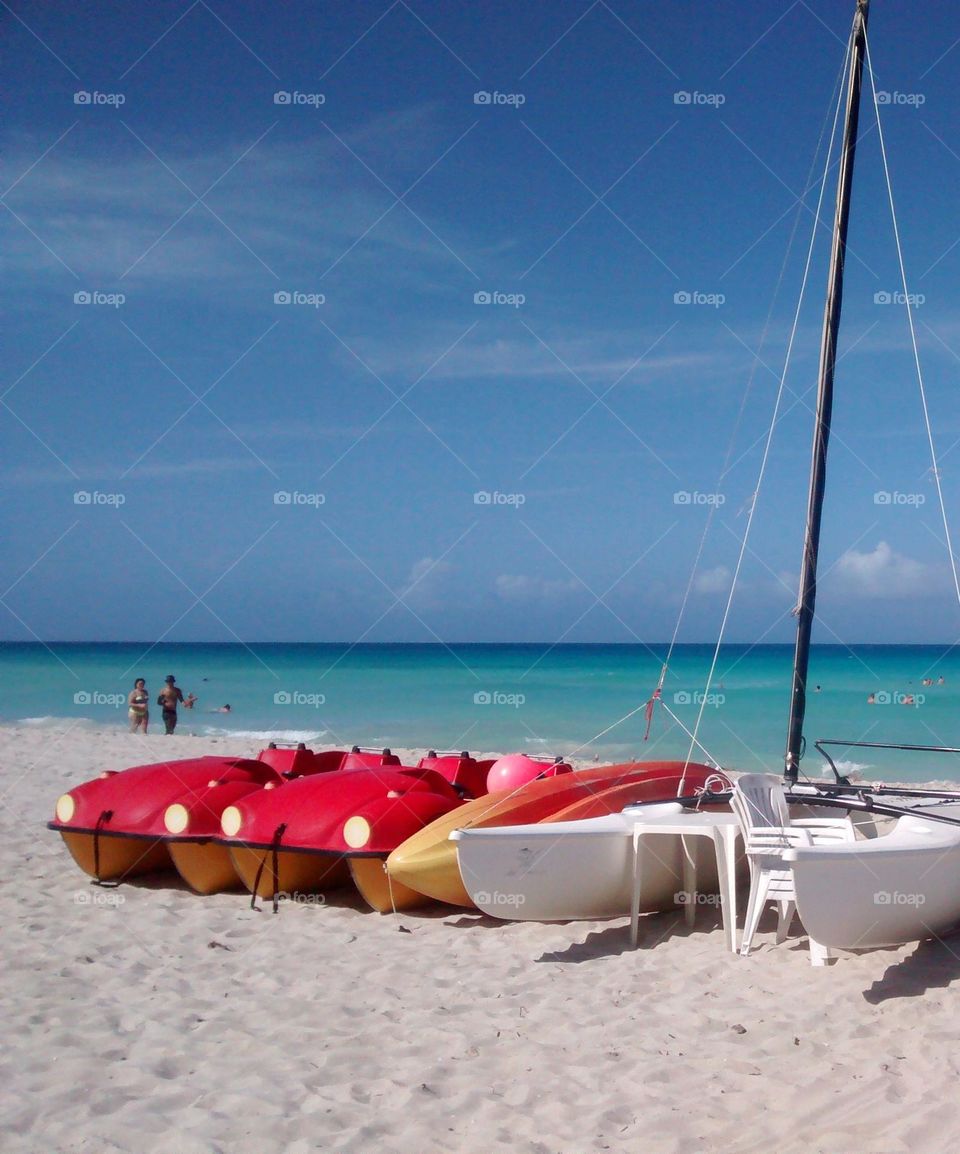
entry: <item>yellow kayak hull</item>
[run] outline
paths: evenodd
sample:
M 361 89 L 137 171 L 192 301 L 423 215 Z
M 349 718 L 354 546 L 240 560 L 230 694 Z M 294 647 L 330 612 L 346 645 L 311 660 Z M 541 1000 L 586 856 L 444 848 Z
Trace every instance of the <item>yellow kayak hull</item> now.
M 377 912 L 388 913 L 416 908 L 427 904 L 430 899 L 421 893 L 408 887 L 393 879 L 386 869 L 385 859 L 378 857 L 354 857 L 349 859 L 349 869 L 355 885 L 363 899 Z
M 274 887 L 273 854 L 272 849 L 234 846 L 229 851 L 237 875 L 248 891 L 264 899 L 271 899 L 275 892 L 292 896 L 297 894 L 320 893 L 343 885 L 349 879 L 349 872 L 344 858 L 325 855 L 281 850 L 277 854 L 277 885 Z
M 173 865 L 165 843 L 161 840 L 115 836 L 95 835 L 91 833 L 69 832 L 61 829 L 61 836 L 76 864 L 91 877 L 103 881 L 116 881 L 147 874 L 171 870 Z M 95 850 L 95 836 L 99 843 Z
M 206 895 L 243 888 L 243 884 L 234 866 L 230 851 L 227 847 L 211 841 L 205 842 L 168 842 L 169 852 L 177 871 L 188 886 L 198 894 Z

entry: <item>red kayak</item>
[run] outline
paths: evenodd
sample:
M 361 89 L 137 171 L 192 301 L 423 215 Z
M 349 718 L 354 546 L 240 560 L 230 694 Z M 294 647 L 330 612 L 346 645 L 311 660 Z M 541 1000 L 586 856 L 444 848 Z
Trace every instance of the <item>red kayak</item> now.
M 114 881 L 174 868 L 196 892 L 207 894 L 242 885 L 229 847 L 222 844 L 221 821 L 223 811 L 242 798 L 265 789 L 268 793 L 297 779 L 336 772 L 401 768 L 400 759 L 388 749 L 376 751 L 355 746 L 349 753 L 339 750 L 315 753 L 302 744 L 285 746 L 272 743 L 255 758 L 202 757 L 108 772 L 60 797 L 50 828 L 59 831 L 79 867 L 99 881 Z M 438 755 L 432 750 L 419 764 L 443 777 L 458 798 L 482 795 L 490 762 L 478 762 L 467 753 Z
M 413 833 L 463 803 L 463 788 L 447 779 L 474 770 L 457 757 L 441 759 L 434 757 L 417 767 L 350 768 L 334 775 L 298 779 L 276 791 L 261 791 L 243 797 L 223 812 L 221 843 L 229 848 L 237 872 L 254 897 L 323 892 L 352 877 L 363 897 L 374 909 L 385 911 L 402 906 L 404 894 L 392 891 L 383 864 L 388 854 Z
M 56 805 L 56 819 L 47 826 L 59 832 L 79 867 L 98 881 L 119 880 L 172 867 L 163 819 L 167 807 L 179 803 L 191 811 L 200 799 L 230 804 L 248 793 L 261 790 L 267 783 L 278 784 L 283 781 L 274 768 L 260 760 L 211 756 L 136 767 L 118 772 L 109 771 L 61 796 Z
M 228 850 L 219 843 L 222 812 L 230 805 L 256 790 L 250 789 L 232 794 L 212 780 L 205 789 L 200 789 L 168 806 L 163 813 L 163 840 L 175 868 L 186 883 L 197 893 L 209 894 L 243 887 Z M 339 750 L 314 753 L 301 743 L 293 747 L 273 743 L 258 755 L 258 761 L 274 771 L 261 788 L 270 791 L 300 777 L 337 771 L 350 755 Z
M 221 821 L 224 810 L 237 799 L 222 792 L 210 791 L 198 793 L 191 802 L 181 801 L 169 807 L 164 814 L 165 840 L 174 865 L 181 876 L 196 892 L 206 894 L 244 887 L 244 880 L 238 872 L 229 846 L 222 842 Z M 348 754 L 337 751 L 315 755 L 301 744 L 295 749 L 272 746 L 258 757 L 274 768 L 282 780 L 267 783 L 264 788 L 268 790 L 301 777 L 325 773 L 400 767 L 400 759 L 388 749 L 374 750 L 354 746 Z M 431 751 L 430 758 L 422 760 L 421 765 L 433 765 L 459 790 L 464 788 L 462 781 L 476 787 L 478 774 L 485 773 L 486 762 L 477 763 L 466 752 L 455 757 L 439 757 Z

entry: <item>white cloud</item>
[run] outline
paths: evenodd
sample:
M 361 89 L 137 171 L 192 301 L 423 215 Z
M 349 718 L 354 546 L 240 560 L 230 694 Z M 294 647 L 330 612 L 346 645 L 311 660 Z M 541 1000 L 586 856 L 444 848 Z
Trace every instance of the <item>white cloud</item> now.
M 842 555 L 835 569 L 836 576 L 845 590 L 856 595 L 881 598 L 923 594 L 928 591 L 932 572 L 926 564 L 898 553 L 885 541 L 880 541 L 871 552 L 862 552 L 852 548 Z
M 720 565 L 711 569 L 705 570 L 696 577 L 693 584 L 694 592 L 702 594 L 726 593 L 729 589 L 731 578 L 731 571 L 726 566 Z
M 270 293 L 279 288 L 317 289 L 307 278 L 310 269 L 317 275 L 350 249 L 350 267 L 365 277 L 374 266 L 379 274 L 403 275 L 403 262 L 384 260 L 384 253 L 411 255 L 418 278 L 425 270 L 459 269 L 454 259 L 411 214 L 399 206 L 390 211 L 393 195 L 366 172 L 345 145 L 359 153 L 389 186 L 405 187 L 407 167 L 415 177 L 448 143 L 435 114 L 428 108 L 397 112 L 371 121 L 340 141 L 323 134 L 308 142 L 286 142 L 269 133 L 253 148 L 255 137 L 209 143 L 156 141 L 148 132 L 143 140 L 162 159 L 158 160 L 132 136 L 119 135 L 116 149 L 100 155 L 84 150 L 82 140 L 70 138 L 33 167 L 46 142 L 25 136 L 12 143 L 1 170 L 5 185 L 16 183 L 7 201 L 28 227 L 9 219 L 7 258 L 10 270 L 32 281 L 40 271 L 64 271 L 57 257 L 77 274 L 77 283 L 63 282 L 73 289 L 122 283 L 132 290 L 163 287 L 190 295 L 214 281 L 238 290 L 238 281 Z M 454 249 L 472 257 L 472 244 L 455 223 L 438 217 L 430 225 Z M 407 157 L 397 155 L 397 139 L 402 141 Z
M 413 564 L 400 594 L 404 599 L 415 596 L 428 599 L 436 593 L 437 587 L 445 576 L 453 571 L 454 566 L 449 562 L 442 560 L 438 560 L 430 556 L 425 556 Z
M 501 574 L 496 578 L 495 585 L 498 596 L 507 601 L 528 601 L 559 598 L 582 589 L 582 583 L 573 577 L 567 580 L 552 580 L 524 575 Z

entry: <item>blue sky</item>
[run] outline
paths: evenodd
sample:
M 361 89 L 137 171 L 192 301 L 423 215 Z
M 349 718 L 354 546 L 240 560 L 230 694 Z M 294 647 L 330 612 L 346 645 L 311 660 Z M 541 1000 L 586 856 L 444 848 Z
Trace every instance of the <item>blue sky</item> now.
M 852 3 L 696 4 L 192 3 L 148 4 L 3 4 L 0 15 L 8 96 L 3 164 L 2 588 L 0 636 L 7 639 L 654 641 L 670 637 L 717 493 L 679 638 L 715 639 L 756 479 L 810 238 L 818 140 L 830 117 Z M 822 641 L 953 641 L 960 631 L 903 308 L 883 301 L 901 289 L 872 110 L 863 111 L 819 594 Z M 871 44 L 916 324 L 948 513 L 960 502 L 958 268 L 960 10 L 875 2 Z M 801 540 L 826 254 L 821 228 L 779 426 L 729 627 L 731 641 L 789 641 Z

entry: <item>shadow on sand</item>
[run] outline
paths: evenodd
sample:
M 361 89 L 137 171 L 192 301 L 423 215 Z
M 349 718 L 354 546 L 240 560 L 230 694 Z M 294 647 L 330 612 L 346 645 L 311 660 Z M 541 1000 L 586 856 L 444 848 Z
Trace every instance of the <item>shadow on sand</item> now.
M 912 953 L 889 966 L 884 975 L 863 993 L 864 1000 L 875 1005 L 896 998 L 923 996 L 927 990 L 935 988 L 947 988 L 960 977 L 960 932 L 947 937 L 927 940 L 918 944 Z
M 630 926 L 618 920 L 618 924 L 588 934 L 584 940 L 572 943 L 564 949 L 544 952 L 536 962 L 582 963 L 633 952 L 630 942 Z M 719 914 L 699 915 L 693 927 L 688 927 L 682 913 L 671 911 L 667 913 L 645 915 L 641 918 L 637 951 L 642 953 L 653 949 L 668 937 L 686 938 L 701 934 L 722 933 L 722 922 Z

